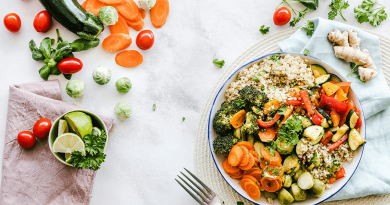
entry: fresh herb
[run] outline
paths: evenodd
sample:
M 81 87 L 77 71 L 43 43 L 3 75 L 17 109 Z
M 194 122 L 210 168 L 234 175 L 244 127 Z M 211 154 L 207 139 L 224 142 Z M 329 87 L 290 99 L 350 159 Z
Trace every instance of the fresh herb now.
M 247 102 L 247 101 L 240 99 L 238 99 L 234 101 L 236 104 L 238 108 L 244 108 L 246 106 Z
M 259 31 L 264 35 L 269 32 L 270 27 L 265 27 L 265 25 L 262 25 Z
M 85 157 L 82 152 L 78 151 L 73 151 L 71 157 L 73 161 L 72 160 L 72 165 L 78 169 L 87 169 L 94 170 L 96 171 L 100 169 L 101 165 L 105 160 L 106 154 L 104 154 L 104 148 L 106 143 L 107 137 L 106 133 L 103 130 L 101 135 L 85 135 L 82 139 L 84 143 L 85 149 Z
M 344 21 L 348 21 L 343 17 L 342 12 L 342 10 L 348 8 L 350 6 L 348 2 L 349 1 L 343 0 L 332 0 L 331 4 L 328 6 L 332 9 L 331 10 L 328 14 L 328 19 L 333 20 L 334 20 L 337 15 L 340 15 L 343 19 Z
M 273 55 L 268 59 L 274 62 L 278 61 L 281 57 L 281 55 L 279 54 L 275 54 Z M 263 71 L 267 73 L 264 69 Z
M 240 77 L 241 76 L 237 75 L 237 79 L 240 79 Z
M 261 91 L 264 91 L 265 90 L 265 86 L 263 84 L 261 87 Z
M 284 115 L 286 111 L 287 107 L 285 106 L 282 107 L 278 109 L 278 114 L 280 115 Z
M 357 70 L 359 66 L 359 63 L 355 64 L 352 63 L 350 64 L 351 70 L 347 75 L 348 78 L 350 76 L 357 79 L 363 83 L 365 83 L 365 81 L 360 79 L 360 75 L 358 74 L 358 70 Z M 355 74 L 357 75 L 352 76 L 350 75 Z
M 286 122 L 279 130 L 279 135 L 278 139 L 282 141 L 283 140 L 284 140 L 289 144 L 295 145 L 298 144 L 299 140 L 299 135 L 303 130 L 303 126 L 302 122 L 299 118 L 295 117 L 290 117 Z
M 336 178 L 336 175 L 333 173 L 329 174 L 327 176 L 328 180 L 330 178 Z
M 271 140 L 270 140 L 266 142 L 270 143 L 270 145 L 266 147 L 269 151 L 269 153 L 273 156 L 275 156 L 275 150 L 277 147 L 277 145 L 275 141 Z
M 225 62 L 224 60 L 220 60 L 219 62 L 219 60 L 215 58 L 215 54 L 214 57 L 212 58 L 214 58 L 213 62 L 218 68 L 222 68 L 224 66 Z
M 239 202 L 238 200 L 237 205 L 244 205 L 244 203 L 240 201 Z
M 258 73 L 252 76 L 252 79 L 257 82 L 259 81 L 259 80 L 258 76 L 262 76 L 260 72 L 258 72 Z
M 290 83 L 290 87 L 293 88 L 296 84 L 297 86 L 297 82 L 292 82 L 294 83 Z
M 153 111 L 157 110 L 156 109 L 156 104 L 153 104 Z
M 382 5 L 378 3 L 374 0 L 364 0 L 360 6 L 354 8 L 354 13 L 356 14 L 355 18 L 357 19 L 359 23 L 368 22 L 373 26 L 376 26 L 381 24 L 381 22 L 387 19 L 387 14 L 385 11 L 385 6 Z M 377 8 L 374 8 L 375 4 L 381 6 Z
M 341 165 L 340 161 L 336 159 L 332 156 L 333 164 L 337 166 L 340 166 Z
M 32 52 L 32 58 L 37 61 L 42 61 L 46 64 L 38 71 L 42 79 L 47 80 L 50 75 L 60 75 L 61 73 L 57 67 L 58 62 L 59 62 L 63 59 L 70 57 L 74 57 L 73 52 L 78 52 L 90 49 L 98 46 L 100 42 L 97 38 L 93 40 L 78 39 L 70 43 L 67 41 L 63 41 L 63 40 L 59 33 L 59 31 L 57 28 L 57 45 L 55 40 L 48 37 L 44 38 L 41 42 L 39 48 L 38 48 L 33 40 L 30 41 L 29 44 L 30 51 Z M 71 78 L 71 74 L 64 75 L 64 77 L 69 80 Z
M 317 159 L 317 152 L 316 150 L 311 160 L 311 162 L 315 162 Z
M 269 72 L 265 70 L 262 71 L 267 74 L 269 73 Z
M 273 86 L 274 90 L 276 90 L 276 86 Z
M 280 172 L 274 168 L 272 172 L 275 176 L 279 176 Z
M 310 52 L 306 47 L 303 52 L 303 53 L 305 56 L 310 55 Z
M 292 21 L 290 21 L 290 26 L 293 27 L 303 18 L 304 18 L 305 15 L 308 11 L 307 7 L 306 9 L 305 9 L 302 11 L 298 11 L 299 14 L 298 17 L 294 16 Z
M 182 121 L 185 121 L 187 119 L 184 117 L 183 116 Z
M 316 85 L 312 88 L 317 88 L 322 87 L 318 84 L 314 84 Z
M 304 26 L 300 28 L 305 31 L 306 31 L 306 33 L 308 36 L 313 34 L 314 32 L 314 22 L 309 20 L 308 20 Z
M 311 96 L 315 94 L 311 91 L 313 90 L 307 89 L 308 91 L 309 96 Z

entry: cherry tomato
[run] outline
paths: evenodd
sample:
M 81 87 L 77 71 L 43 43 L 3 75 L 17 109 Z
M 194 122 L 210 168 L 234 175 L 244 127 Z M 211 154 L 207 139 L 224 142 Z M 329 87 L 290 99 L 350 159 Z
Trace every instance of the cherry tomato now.
M 36 31 L 39 32 L 44 33 L 48 31 L 51 27 L 52 23 L 52 18 L 50 14 L 45 10 L 40 12 L 35 16 L 35 18 L 33 24 Z
M 11 32 L 18 32 L 20 30 L 21 26 L 21 20 L 19 16 L 15 13 L 9 13 L 11 14 L 7 14 L 4 18 L 4 24 L 7 29 Z
M 45 118 L 42 118 L 35 123 L 33 128 L 33 132 L 38 138 L 43 139 L 47 137 L 48 137 L 50 130 L 52 125 L 49 119 Z
M 29 131 L 23 131 L 19 133 L 17 137 L 17 140 L 20 146 L 26 149 L 28 149 L 34 146 L 36 142 L 36 140 L 34 134 Z
M 82 69 L 83 65 L 83 64 L 79 59 L 72 57 L 68 57 L 70 58 L 66 58 L 59 62 L 57 66 L 60 71 L 65 74 L 73 74 L 78 72 Z
M 273 17 L 274 24 L 280 26 L 287 24 L 290 21 L 291 17 L 291 12 L 288 8 L 284 7 L 281 7 L 276 10 Z
M 147 50 L 151 48 L 153 46 L 154 42 L 154 35 L 152 31 L 148 30 L 143 30 L 138 34 L 136 39 L 136 43 L 139 48 L 143 50 Z

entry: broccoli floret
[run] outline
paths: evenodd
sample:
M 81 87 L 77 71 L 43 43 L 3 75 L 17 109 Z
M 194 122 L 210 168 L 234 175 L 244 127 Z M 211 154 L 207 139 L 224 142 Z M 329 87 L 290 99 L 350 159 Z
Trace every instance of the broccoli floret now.
M 245 107 L 245 101 L 244 101 L 240 99 L 236 99 L 238 100 L 234 100 L 229 103 L 224 102 L 221 106 L 220 110 L 218 110 L 214 117 L 213 122 L 213 127 L 217 134 L 222 135 L 226 135 L 233 132 L 233 127 L 231 124 L 231 119 L 235 113 L 239 112 L 241 110 Z
M 234 135 L 228 134 L 230 135 L 222 136 L 218 136 L 213 142 L 214 152 L 217 154 L 222 154 L 226 157 L 228 156 L 232 147 L 240 141 L 240 140 L 233 136 Z
M 252 86 L 247 86 L 245 87 L 239 91 L 240 97 L 248 101 L 254 105 L 258 107 L 262 107 L 268 100 L 268 98 L 266 94 L 261 92 L 257 90 Z
M 256 134 L 258 134 L 260 130 L 260 128 L 257 122 L 257 116 L 252 112 L 248 112 L 246 113 L 246 117 L 245 124 L 243 126 L 243 131 L 244 129 L 245 133 L 253 135 Z

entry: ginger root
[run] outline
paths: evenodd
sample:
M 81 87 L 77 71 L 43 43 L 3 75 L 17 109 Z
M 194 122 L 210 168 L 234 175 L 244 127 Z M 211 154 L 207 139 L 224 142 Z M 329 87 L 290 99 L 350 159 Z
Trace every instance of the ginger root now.
M 334 45 L 335 57 L 343 59 L 347 62 L 351 62 L 359 65 L 358 72 L 362 81 L 367 82 L 375 78 L 378 74 L 378 70 L 370 55 L 369 51 L 366 49 L 360 50 L 360 45 L 361 39 L 357 35 L 356 31 L 349 30 L 342 33 L 337 29 L 336 29 L 328 34 L 328 39 L 336 45 L 335 47 Z

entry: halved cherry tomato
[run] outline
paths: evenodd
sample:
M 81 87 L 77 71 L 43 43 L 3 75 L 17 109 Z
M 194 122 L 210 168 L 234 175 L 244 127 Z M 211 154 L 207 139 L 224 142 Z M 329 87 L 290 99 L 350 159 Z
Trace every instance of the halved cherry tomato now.
M 21 20 L 19 16 L 15 13 L 10 13 L 5 16 L 3 21 L 6 28 L 11 32 L 18 32 L 20 30 L 21 26 Z
M 273 20 L 275 25 L 281 26 L 286 24 L 290 21 L 291 17 L 291 12 L 288 8 L 284 7 L 281 7 L 276 10 L 273 16 Z
M 52 23 L 52 18 L 50 14 L 45 10 L 40 12 L 39 12 L 35 17 L 33 24 L 36 31 L 39 32 L 44 33 L 48 31 L 51 27 Z
M 34 146 L 36 142 L 36 140 L 34 134 L 29 131 L 23 131 L 19 133 L 17 137 L 17 140 L 20 146 L 26 149 L 28 149 Z
M 73 74 L 78 72 L 82 69 L 83 65 L 83 64 L 79 59 L 72 57 L 68 57 L 70 58 L 66 58 L 59 62 L 57 66 L 60 71 L 65 74 Z
M 148 30 L 143 30 L 138 34 L 136 39 L 136 43 L 139 48 L 143 50 L 147 50 L 151 48 L 153 46 L 154 42 L 154 35 L 152 31 Z
M 35 123 L 33 128 L 33 132 L 38 138 L 43 139 L 47 137 L 48 137 L 50 130 L 52 125 L 50 120 L 46 118 L 42 118 Z

